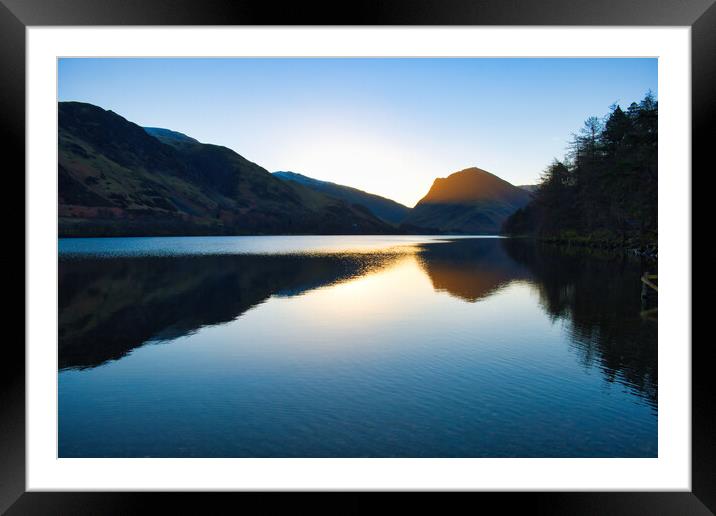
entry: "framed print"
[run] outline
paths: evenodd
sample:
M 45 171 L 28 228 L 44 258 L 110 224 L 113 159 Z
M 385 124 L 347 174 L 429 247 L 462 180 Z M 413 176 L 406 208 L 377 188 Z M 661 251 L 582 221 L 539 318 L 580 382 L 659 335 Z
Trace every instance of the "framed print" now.
M 1 0 L 3 139 L 18 182 L 7 191 L 25 191 L 25 342 L 10 340 L 2 408 L 2 509 L 9 514 L 148 512 L 172 493 L 184 510 L 206 508 L 209 493 L 259 500 L 249 491 L 293 491 L 281 501 L 355 512 L 384 503 L 372 492 L 459 492 L 537 513 L 706 514 L 716 511 L 711 380 L 704 345 L 691 340 L 692 170 L 704 167 L 713 137 L 716 11 L 711 1 L 610 3 L 606 2 L 364 2 L 349 15 L 304 4 L 283 9 L 253 2 L 105 3 Z M 298 491 L 348 492 L 322 499 L 307 498 Z

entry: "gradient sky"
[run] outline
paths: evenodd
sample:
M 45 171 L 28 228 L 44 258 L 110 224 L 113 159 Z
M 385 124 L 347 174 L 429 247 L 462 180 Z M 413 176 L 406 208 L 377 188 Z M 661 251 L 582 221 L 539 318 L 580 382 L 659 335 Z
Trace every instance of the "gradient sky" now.
M 58 99 L 88 102 L 112 110 L 138 125 L 171 128 L 204 142 L 227 146 L 270 171 L 291 170 L 316 178 L 353 186 L 413 206 L 429 189 L 434 179 L 471 166 L 483 168 L 515 184 L 533 184 L 552 159 L 562 157 L 571 134 L 578 131 L 587 117 L 605 115 L 613 103 L 627 104 L 641 99 L 650 88 L 657 95 L 657 59 L 469 58 L 204 58 L 200 59 L 110 58 L 64 58 L 59 60 Z

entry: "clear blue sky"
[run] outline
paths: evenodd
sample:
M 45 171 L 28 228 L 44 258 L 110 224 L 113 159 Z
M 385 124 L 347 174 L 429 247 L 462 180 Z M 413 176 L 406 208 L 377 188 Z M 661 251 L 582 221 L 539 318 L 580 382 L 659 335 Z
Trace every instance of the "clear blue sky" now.
M 562 158 L 571 133 L 578 131 L 586 117 L 606 115 L 611 104 L 639 101 L 650 88 L 657 95 L 657 59 L 411 58 L 238 58 L 224 59 L 64 58 L 59 61 L 58 100 L 84 101 L 109 109 L 140 125 L 162 127 L 182 132 L 202 141 L 226 146 L 271 171 L 289 170 L 359 188 L 389 197 L 412 207 L 427 192 L 434 179 L 471 166 L 481 167 L 515 184 L 532 184 L 554 157 Z

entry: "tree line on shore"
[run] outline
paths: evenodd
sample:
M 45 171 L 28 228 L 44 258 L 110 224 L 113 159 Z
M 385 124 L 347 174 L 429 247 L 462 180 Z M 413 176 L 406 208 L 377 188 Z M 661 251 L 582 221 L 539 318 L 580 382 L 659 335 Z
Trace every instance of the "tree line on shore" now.
M 518 210 L 504 222 L 503 233 L 510 235 L 534 236 L 546 240 L 578 242 L 645 249 L 655 248 L 657 240 L 657 187 L 658 102 L 649 91 L 639 103 L 634 102 L 625 110 L 615 103 L 604 118 L 590 117 L 578 133 L 573 135 L 567 155 L 562 161 L 555 159 L 545 170 L 529 204 Z

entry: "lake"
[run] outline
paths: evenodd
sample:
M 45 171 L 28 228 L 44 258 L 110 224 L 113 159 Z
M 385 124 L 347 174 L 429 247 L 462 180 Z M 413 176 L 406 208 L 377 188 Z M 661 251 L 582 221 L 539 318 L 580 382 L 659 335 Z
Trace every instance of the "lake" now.
M 514 239 L 431 236 L 271 236 L 230 237 L 60 239 L 59 244 L 58 443 L 60 457 L 657 457 L 657 321 L 643 313 L 640 276 L 646 266 L 627 257 L 599 256 Z

